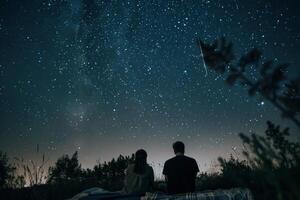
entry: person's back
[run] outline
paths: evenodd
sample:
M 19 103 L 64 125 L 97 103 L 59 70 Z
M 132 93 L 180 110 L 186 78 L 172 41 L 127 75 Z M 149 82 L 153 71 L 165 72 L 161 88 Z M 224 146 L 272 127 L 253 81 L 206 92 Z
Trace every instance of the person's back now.
M 148 192 L 152 191 L 154 177 L 153 173 L 153 169 L 148 164 L 144 173 L 143 174 L 139 174 L 134 172 L 134 164 L 132 164 L 128 166 L 125 173 L 126 173 L 124 185 L 124 192 L 126 193 L 135 194 Z
M 169 194 L 176 194 L 181 193 L 194 192 L 195 190 L 195 180 L 196 176 L 199 171 L 198 166 L 195 160 L 195 159 L 188 157 L 184 155 L 184 147 L 183 143 L 181 141 L 180 145 L 182 146 L 183 145 L 183 150 L 181 149 L 178 153 L 176 149 L 176 144 L 175 142 L 173 146 L 176 156 L 166 161 L 164 166 L 163 173 L 166 177 L 167 185 L 167 189 Z
M 145 151 L 141 149 L 136 152 L 135 156 L 135 160 L 134 164 L 129 164 L 125 172 L 125 176 L 124 185 L 123 191 L 128 194 L 138 194 L 152 191 L 154 182 L 154 173 L 152 167 L 150 166 L 146 163 L 146 159 L 147 155 Z

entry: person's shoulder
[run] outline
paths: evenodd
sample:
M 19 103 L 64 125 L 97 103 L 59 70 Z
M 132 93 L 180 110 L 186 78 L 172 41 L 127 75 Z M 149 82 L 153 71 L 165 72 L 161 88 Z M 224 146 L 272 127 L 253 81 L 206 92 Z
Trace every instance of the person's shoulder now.
M 176 156 L 173 157 L 165 161 L 165 164 L 167 164 L 171 163 L 176 160 Z
M 186 160 L 190 161 L 191 162 L 195 162 L 197 161 L 193 158 L 188 156 L 184 156 Z
M 186 157 L 186 163 L 187 163 L 191 166 L 193 167 L 196 172 L 199 172 L 199 168 L 196 160 L 195 159 L 190 157 Z
M 146 172 L 149 173 L 154 173 L 153 167 L 151 165 L 147 164 L 146 167 Z

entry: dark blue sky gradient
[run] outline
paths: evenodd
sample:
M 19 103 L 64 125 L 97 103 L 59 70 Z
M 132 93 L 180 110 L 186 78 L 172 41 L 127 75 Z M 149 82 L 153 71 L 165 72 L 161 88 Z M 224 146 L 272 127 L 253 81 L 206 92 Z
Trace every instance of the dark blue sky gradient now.
M 240 86 L 230 87 L 225 84 L 222 77 L 209 69 L 206 77 L 201 56 L 195 42 L 196 37 L 208 42 L 223 36 L 233 42 L 236 55 L 240 55 L 254 47 L 262 49 L 266 58 L 272 58 L 276 61 L 292 63 L 288 72 L 289 76 L 299 75 L 300 51 L 300 19 L 297 1 L 208 0 L 190 1 L 132 1 L 24 0 L 14 1 L 2 0 L 0 6 L 0 149 L 12 156 L 36 159 L 35 147 L 38 143 L 40 148 L 50 159 L 50 164 L 62 154 L 79 151 L 79 159 L 84 167 L 91 167 L 98 161 L 108 160 L 120 154 L 130 154 L 139 148 L 145 148 L 149 155 L 149 159 L 156 168 L 157 176 L 161 174 L 159 164 L 172 155 L 171 143 L 178 139 L 184 141 L 187 146 L 187 153 L 197 158 L 201 170 L 210 170 L 218 156 L 238 155 L 242 146 L 237 136 L 239 132 L 249 133 L 254 132 L 262 133 L 267 119 L 295 129 L 289 122 L 280 118 L 280 113 L 261 97 L 248 97 L 246 90 Z M 248 75 L 255 77 L 255 68 Z

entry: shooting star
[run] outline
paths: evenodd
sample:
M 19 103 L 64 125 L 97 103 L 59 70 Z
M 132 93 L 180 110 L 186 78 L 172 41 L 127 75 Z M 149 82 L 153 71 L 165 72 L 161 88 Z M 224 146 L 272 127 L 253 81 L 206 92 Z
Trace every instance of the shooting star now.
M 207 77 L 208 73 L 206 64 L 204 58 L 202 47 L 201 42 L 199 39 L 198 42 L 201 58 L 202 57 L 203 66 L 205 70 L 205 77 Z

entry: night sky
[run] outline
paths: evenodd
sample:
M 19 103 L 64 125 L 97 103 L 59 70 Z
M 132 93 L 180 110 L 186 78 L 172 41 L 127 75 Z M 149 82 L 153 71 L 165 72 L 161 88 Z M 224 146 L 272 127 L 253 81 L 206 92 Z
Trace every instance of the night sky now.
M 259 96 L 249 97 L 246 90 L 240 86 L 228 87 L 223 78 L 208 68 L 207 75 L 195 39 L 200 38 L 206 42 L 210 42 L 222 36 L 233 42 L 236 55 L 241 55 L 255 46 L 263 51 L 265 57 L 283 63 L 292 63 L 287 73 L 291 76 L 299 74 L 300 52 L 300 28 L 299 1 L 295 0 L 206 0 L 166 1 L 137 0 L 117 1 L 81 0 L 0 0 L 0 150 L 7 152 L 10 157 L 16 156 L 31 159 L 41 158 L 35 152 L 37 144 L 50 160 L 51 165 L 59 156 L 77 151 L 83 167 L 92 167 L 99 161 L 109 160 L 121 154 L 128 155 L 143 147 L 148 153 L 148 160 L 155 168 L 157 178 L 161 175 L 161 164 L 173 154 L 171 144 L 177 140 L 182 140 L 186 145 L 187 154 L 196 158 L 201 170 L 212 170 L 218 156 L 238 155 L 243 148 L 237 133 L 264 132 L 266 120 L 271 120 L 284 126 L 289 126 L 294 133 L 298 129 L 286 120 L 282 120 L 279 111 Z

